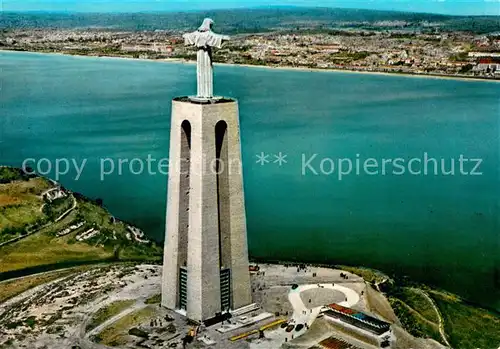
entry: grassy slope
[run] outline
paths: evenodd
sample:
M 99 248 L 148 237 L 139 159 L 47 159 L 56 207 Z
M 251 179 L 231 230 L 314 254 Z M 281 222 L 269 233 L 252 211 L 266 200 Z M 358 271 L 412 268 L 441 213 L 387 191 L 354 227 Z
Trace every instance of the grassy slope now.
M 467 304 L 457 296 L 449 293 L 440 292 L 423 285 L 423 290 L 434 300 L 444 320 L 444 328 L 447 338 L 455 349 L 497 349 L 500 345 L 500 314 Z M 394 311 L 405 329 L 415 337 L 432 338 L 439 342 L 442 342 L 437 325 L 439 321 L 437 315 L 429 301 L 413 288 L 393 285 L 386 295 Z M 382 273 L 362 267 L 358 268 L 341 266 L 340 268 L 363 277 L 369 283 L 381 278 Z
M 415 310 L 420 314 L 426 319 L 431 322 L 437 324 L 439 323 L 439 318 L 431 303 L 421 294 L 417 291 L 411 288 L 403 287 L 397 295 L 393 295 L 405 303 L 410 307 Z
M 146 304 L 157 304 L 161 303 L 161 294 L 157 294 L 153 296 L 152 296 L 145 301 Z
M 52 202 L 52 203 L 44 205 L 43 211 L 46 216 L 51 217 L 55 220 L 68 210 L 73 206 L 74 200 L 71 196 L 67 196 L 67 197 L 57 199 Z
M 442 343 L 442 339 L 439 333 L 438 325 L 425 321 L 422 317 L 417 314 L 414 309 L 410 308 L 406 303 L 397 298 L 389 297 L 389 301 L 391 305 L 399 319 L 404 329 L 412 335 L 416 337 L 423 338 L 431 338 L 437 341 Z
M 6 181 L 2 174 L 5 175 L 6 168 L 0 168 L 0 179 L 4 178 L 0 183 L 0 242 L 6 241 L 19 235 L 19 230 L 23 230 L 29 225 L 45 217 L 41 210 L 43 201 L 39 196 L 42 192 L 52 187 L 51 183 L 43 178 L 35 178 L 18 180 L 8 183 L 2 183 Z
M 99 247 L 95 247 L 85 243 L 68 243 L 68 237 L 57 238 L 46 233 L 39 233 L 28 237 L 10 245 L 0 248 L 0 273 L 3 272 L 23 269 L 36 266 L 60 263 L 72 261 L 89 261 L 104 260 L 113 257 L 113 252 Z
M 92 262 L 111 259 L 118 260 L 161 260 L 161 248 L 153 244 L 141 244 L 130 241 L 126 238 L 126 224 L 113 220 L 108 211 L 83 197 L 78 196 L 76 209 L 59 222 L 53 223 L 34 234 L 16 242 L 0 248 L 0 273 L 44 265 L 59 264 L 75 262 Z M 26 178 L 15 169 L 1 167 L 0 173 L 0 206 L 0 242 L 8 240 L 19 235 L 9 234 L 11 227 L 23 227 L 41 219 L 48 219 L 41 211 L 43 201 L 39 196 L 42 192 L 54 186 L 49 181 L 43 178 Z M 84 242 L 78 242 L 75 238 L 77 234 L 89 228 L 98 229 L 101 233 L 95 237 Z M 55 235 L 66 227 L 85 220 L 85 226 L 63 237 L 59 237 Z M 68 208 L 65 202 L 61 202 L 62 206 L 54 207 L 58 211 Z M 9 179 L 14 181 L 6 183 Z M 1 233 L 7 229 L 7 233 Z
M 495 349 L 499 347 L 500 343 L 500 316 L 488 310 L 475 307 L 466 304 L 456 296 L 436 291 L 430 291 L 429 295 L 433 298 L 443 317 L 445 325 L 445 331 L 453 348 L 468 349 Z

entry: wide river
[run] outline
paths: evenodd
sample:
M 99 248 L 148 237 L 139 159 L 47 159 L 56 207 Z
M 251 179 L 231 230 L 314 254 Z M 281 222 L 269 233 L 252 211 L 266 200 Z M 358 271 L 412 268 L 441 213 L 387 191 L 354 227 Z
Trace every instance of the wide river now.
M 369 266 L 441 287 L 488 306 L 500 309 L 499 150 L 500 84 L 491 82 L 334 72 L 317 72 L 229 66 L 215 66 L 215 92 L 239 99 L 245 191 L 250 255 L 254 258 L 323 262 Z M 19 167 L 24 159 L 61 159 L 87 161 L 79 179 L 74 168 L 59 179 L 66 187 L 94 198 L 102 198 L 106 207 L 116 216 L 136 224 L 157 241 L 163 240 L 167 176 L 158 172 L 158 164 L 151 159 L 151 171 L 146 170 L 148 158 L 158 160 L 168 157 L 171 99 L 176 96 L 192 94 L 195 90 L 195 65 L 170 63 L 3 52 L 0 59 L 0 163 Z M 286 156 L 286 163 L 274 163 L 279 152 Z M 260 153 L 267 155 L 268 163 L 256 163 Z M 42 160 L 40 170 L 45 173 L 48 161 Z M 101 160 L 106 173 L 114 172 L 101 178 Z M 139 172 L 141 160 L 146 168 L 142 174 L 132 174 Z M 339 166 L 345 174 L 339 177 Z

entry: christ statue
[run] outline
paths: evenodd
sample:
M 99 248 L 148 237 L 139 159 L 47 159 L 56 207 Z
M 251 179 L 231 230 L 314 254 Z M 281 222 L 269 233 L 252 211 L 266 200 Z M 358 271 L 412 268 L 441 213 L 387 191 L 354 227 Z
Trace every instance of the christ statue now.
M 213 98 L 213 77 L 212 54 L 212 47 L 221 48 L 223 42 L 229 40 L 229 36 L 221 35 L 212 32 L 213 19 L 206 18 L 198 29 L 197 31 L 183 35 L 186 45 L 193 45 L 198 48 L 197 57 L 197 99 L 209 99 Z

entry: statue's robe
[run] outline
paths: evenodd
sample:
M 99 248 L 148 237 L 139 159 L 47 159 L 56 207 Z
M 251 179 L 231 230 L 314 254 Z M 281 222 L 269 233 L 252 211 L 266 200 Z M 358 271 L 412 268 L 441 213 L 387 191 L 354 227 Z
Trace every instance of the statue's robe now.
M 212 47 L 221 48 L 224 40 L 230 40 L 228 36 L 216 34 L 209 30 L 206 31 L 197 31 L 183 35 L 186 45 L 193 45 L 198 48 L 197 57 L 197 79 L 198 83 L 197 88 L 197 97 L 204 98 L 213 98 L 213 82 L 212 51 Z

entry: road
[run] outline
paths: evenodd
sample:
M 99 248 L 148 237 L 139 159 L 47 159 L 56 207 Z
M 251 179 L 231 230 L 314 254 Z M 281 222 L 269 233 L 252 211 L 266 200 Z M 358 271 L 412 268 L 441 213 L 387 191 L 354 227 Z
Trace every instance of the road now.
M 59 217 L 54 220 L 54 222 L 50 222 L 44 225 L 38 229 L 30 233 L 25 234 L 9 240 L 0 244 L 0 247 L 2 247 L 18 241 L 28 237 L 37 233 L 51 225 L 51 224 L 56 223 L 60 221 L 64 218 L 70 213 L 77 207 L 77 201 L 71 193 L 71 197 L 73 200 L 73 204 L 71 208 L 70 208 L 59 216 Z M 41 205 L 41 210 L 43 210 L 43 206 L 46 204 Z
M 59 222 L 61 220 L 65 217 L 77 207 L 77 201 L 73 195 L 71 193 L 70 195 L 73 200 L 73 204 L 71 208 L 70 208 L 59 216 L 60 217 L 56 218 L 55 223 Z

